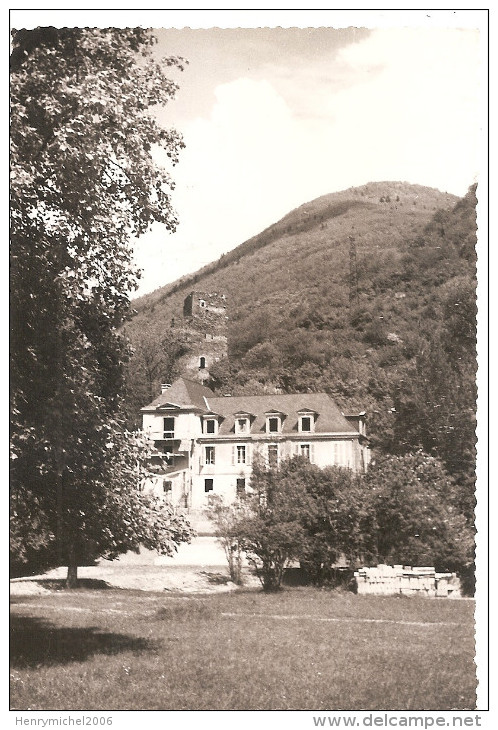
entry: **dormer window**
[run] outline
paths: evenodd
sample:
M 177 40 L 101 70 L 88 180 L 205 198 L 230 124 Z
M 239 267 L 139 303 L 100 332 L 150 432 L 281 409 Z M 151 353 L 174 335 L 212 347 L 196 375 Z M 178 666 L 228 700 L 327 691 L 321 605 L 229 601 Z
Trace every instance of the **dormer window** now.
M 299 429 L 303 432 L 311 432 L 311 418 L 308 416 L 302 416 L 301 419 L 301 429 Z
M 199 307 L 201 308 L 205 308 L 206 306 L 206 301 L 202 299 L 199 299 Z
M 283 420 L 286 414 L 276 411 L 270 411 L 266 413 L 266 433 L 276 434 L 282 432 L 282 428 Z
M 218 428 L 218 422 L 216 418 L 203 418 L 203 433 L 212 435 L 217 434 Z
M 279 432 L 280 428 L 280 418 L 278 417 L 269 417 L 268 420 L 268 431 L 271 433 L 275 433 Z
M 298 412 L 299 417 L 298 426 L 299 432 L 306 433 L 310 433 L 314 432 L 315 428 L 315 422 L 317 414 L 313 411 L 306 410 L 302 410 Z
M 244 411 L 240 411 L 235 413 L 234 414 L 234 430 L 236 435 L 249 435 L 251 428 L 251 418 L 252 414 Z

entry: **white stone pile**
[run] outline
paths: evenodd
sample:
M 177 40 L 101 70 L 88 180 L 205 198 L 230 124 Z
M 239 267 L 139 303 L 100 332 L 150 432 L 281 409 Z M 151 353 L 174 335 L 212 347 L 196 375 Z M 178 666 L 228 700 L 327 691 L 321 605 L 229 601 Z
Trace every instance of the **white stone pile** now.
M 390 595 L 400 594 L 407 595 L 415 595 L 427 597 L 446 597 L 457 598 L 461 597 L 460 581 L 455 573 L 436 573 L 434 567 L 415 567 L 399 565 L 393 566 L 382 564 L 372 567 L 364 567 L 354 573 L 356 580 L 358 594 Z

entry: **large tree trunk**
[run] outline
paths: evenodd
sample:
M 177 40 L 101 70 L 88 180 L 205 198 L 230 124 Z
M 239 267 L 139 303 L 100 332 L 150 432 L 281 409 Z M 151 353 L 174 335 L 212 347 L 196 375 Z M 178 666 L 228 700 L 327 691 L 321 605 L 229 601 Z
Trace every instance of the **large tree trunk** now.
M 70 589 L 76 588 L 78 586 L 78 582 L 77 573 L 78 567 L 75 554 L 74 546 L 70 546 L 68 554 L 68 567 L 66 583 L 66 587 Z

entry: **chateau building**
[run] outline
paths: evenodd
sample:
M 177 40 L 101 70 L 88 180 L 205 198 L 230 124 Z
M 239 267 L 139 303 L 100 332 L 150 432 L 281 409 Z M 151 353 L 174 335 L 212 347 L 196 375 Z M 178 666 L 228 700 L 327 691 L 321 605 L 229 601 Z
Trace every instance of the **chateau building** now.
M 370 456 L 365 430 L 365 413 L 343 414 L 327 393 L 253 395 L 255 396 L 217 396 L 205 385 L 212 364 L 227 355 L 227 302 L 224 294 L 193 291 L 184 300 L 182 317 L 177 317 L 172 325 L 182 331 L 188 343 L 188 352 L 178 362 L 184 375 L 172 384 L 164 384 L 160 395 L 141 410 L 144 433 L 153 440 L 155 449 L 149 465 L 149 475 L 145 487 L 163 496 L 175 506 L 198 511 L 207 505 L 208 494 L 218 494 L 228 502 L 249 491 L 252 465 L 257 457 L 272 468 L 285 459 L 299 454 L 320 467 L 335 465 L 361 472 L 366 470 Z
M 152 457 L 147 488 L 164 495 L 173 505 L 196 510 L 206 505 L 208 494 L 220 494 L 228 503 L 250 490 L 250 476 L 254 459 L 258 457 L 270 466 L 277 466 L 282 459 L 299 454 L 320 467 L 334 465 L 350 468 L 356 472 L 365 472 L 370 458 L 365 431 L 364 413 L 344 415 L 327 393 L 285 394 L 234 397 L 230 396 L 218 397 L 204 384 L 182 377 L 170 385 L 164 385 L 161 394 L 142 410 L 143 430 L 154 442 L 156 455 Z

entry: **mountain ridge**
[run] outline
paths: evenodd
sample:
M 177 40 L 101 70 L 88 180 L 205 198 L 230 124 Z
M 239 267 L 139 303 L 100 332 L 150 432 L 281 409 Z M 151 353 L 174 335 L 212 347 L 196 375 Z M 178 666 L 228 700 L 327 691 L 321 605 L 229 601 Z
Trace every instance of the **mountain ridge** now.
M 437 189 L 409 183 L 390 181 L 367 183 L 367 184 L 324 195 L 302 204 L 285 215 L 281 219 L 222 255 L 217 259 L 194 272 L 181 277 L 177 280 L 133 300 L 133 308 L 139 312 L 150 305 L 167 298 L 178 291 L 185 291 L 191 286 L 195 286 L 205 277 L 216 272 L 243 257 L 269 245 L 294 226 L 294 232 L 304 232 L 307 228 L 316 227 L 355 208 L 377 206 L 380 202 L 389 205 L 412 203 L 422 205 L 434 204 L 434 200 L 438 201 L 435 207 L 447 207 L 457 202 L 458 197 L 452 194 L 442 192 Z

